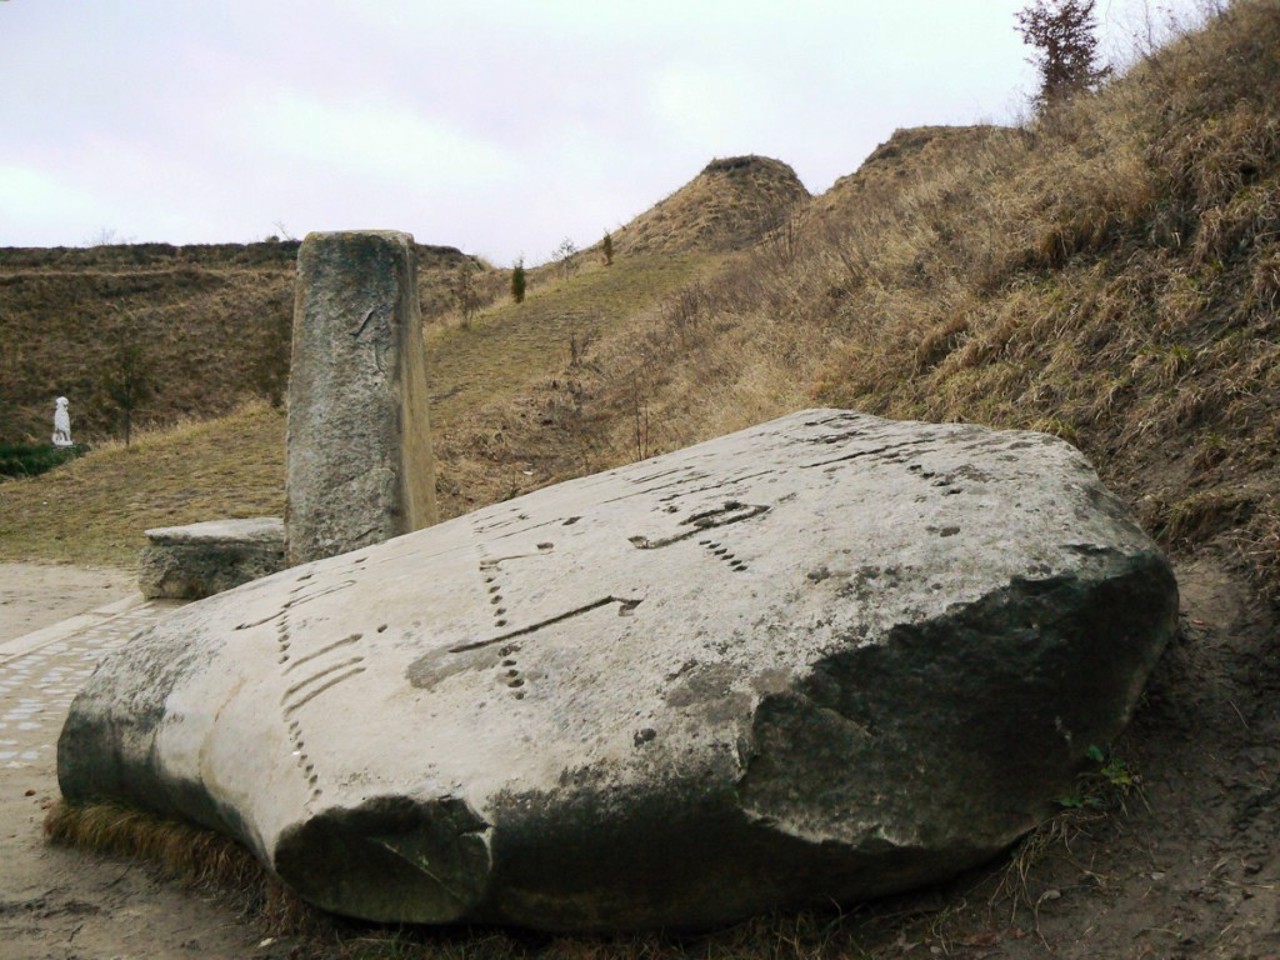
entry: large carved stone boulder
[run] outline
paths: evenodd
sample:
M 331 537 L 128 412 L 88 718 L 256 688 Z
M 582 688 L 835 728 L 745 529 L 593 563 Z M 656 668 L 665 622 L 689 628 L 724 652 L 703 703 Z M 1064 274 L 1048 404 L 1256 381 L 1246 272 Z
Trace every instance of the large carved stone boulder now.
M 339 913 L 385 921 L 510 923 L 560 931 L 714 926 L 770 907 L 875 896 L 938 881 L 990 858 L 1038 822 L 1070 785 L 1090 749 L 1119 733 L 1176 622 L 1177 590 L 1167 562 L 1073 448 L 1044 434 L 908 423 L 831 410 L 810 411 L 608 473 L 561 484 L 404 537 L 284 572 L 188 607 L 107 660 L 75 702 L 59 743 L 59 782 L 70 801 L 117 800 L 196 821 L 238 837 L 309 901 Z

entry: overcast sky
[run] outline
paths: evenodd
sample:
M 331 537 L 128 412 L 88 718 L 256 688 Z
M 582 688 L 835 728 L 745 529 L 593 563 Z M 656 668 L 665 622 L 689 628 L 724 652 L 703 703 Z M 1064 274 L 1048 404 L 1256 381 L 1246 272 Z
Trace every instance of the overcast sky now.
M 898 126 L 1018 121 L 1036 82 L 1013 21 L 1026 0 L 257 0 L 0 0 L 0 246 L 86 245 L 108 234 L 139 242 L 247 242 L 282 233 L 300 237 L 313 230 L 392 228 L 412 232 L 419 242 L 453 245 L 505 266 L 519 256 L 541 263 L 565 236 L 585 247 L 686 183 L 712 158 L 756 152 L 784 160 L 815 194 L 850 172 Z M 1189 18 L 1205 0 L 1098 0 L 1105 49 L 1123 56 L 1149 8 L 1156 19 Z

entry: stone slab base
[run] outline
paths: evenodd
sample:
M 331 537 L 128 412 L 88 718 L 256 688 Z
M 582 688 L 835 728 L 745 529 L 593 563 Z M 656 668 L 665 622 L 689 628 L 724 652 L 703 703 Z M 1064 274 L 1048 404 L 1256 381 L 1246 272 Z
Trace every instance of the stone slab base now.
M 210 521 L 184 526 L 145 530 L 149 543 L 142 553 L 139 568 L 139 587 L 145 598 L 200 599 L 279 571 L 286 566 L 284 523 L 279 517 Z

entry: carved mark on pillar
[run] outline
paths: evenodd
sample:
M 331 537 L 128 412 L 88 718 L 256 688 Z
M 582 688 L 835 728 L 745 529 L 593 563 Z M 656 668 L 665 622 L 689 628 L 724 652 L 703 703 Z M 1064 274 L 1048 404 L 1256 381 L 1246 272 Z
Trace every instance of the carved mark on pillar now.
M 366 340 L 372 344 L 374 360 L 380 373 L 386 374 L 385 356 L 391 344 L 392 336 L 392 316 L 388 311 L 378 318 Z M 359 325 L 350 334 L 353 340 L 360 341 L 374 320 L 378 308 L 370 308 Z
M 353 339 L 358 339 L 370 322 L 375 312 L 375 308 L 370 308 L 359 325 L 351 334 Z

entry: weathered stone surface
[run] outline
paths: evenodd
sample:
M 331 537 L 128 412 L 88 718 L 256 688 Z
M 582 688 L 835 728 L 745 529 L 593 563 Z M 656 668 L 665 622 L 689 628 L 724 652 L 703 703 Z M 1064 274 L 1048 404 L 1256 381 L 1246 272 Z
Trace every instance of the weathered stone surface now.
M 59 780 L 69 800 L 115 799 L 195 820 L 240 838 L 306 899 L 346 915 L 417 922 L 487 921 L 576 930 L 711 926 L 774 906 L 875 896 L 935 881 L 989 858 L 1029 828 L 1068 787 L 1091 745 L 1106 745 L 1125 723 L 1148 673 L 1175 627 L 1178 592 L 1166 561 L 1072 447 L 1042 434 L 895 422 L 839 411 L 809 411 L 676 453 L 534 493 L 399 539 L 291 570 L 186 608 L 105 663 L 75 702 L 59 743 Z
M 276 572 L 285 567 L 285 536 L 283 522 L 278 517 L 209 521 L 183 526 L 145 530 L 149 543 L 142 553 L 139 564 L 139 587 L 145 598 L 201 599 Z
M 287 433 L 286 521 L 289 561 L 295 564 L 338 554 L 425 527 L 436 520 L 434 467 L 427 419 L 426 362 L 419 307 L 413 238 L 405 233 L 375 232 L 310 233 L 298 253 Z

